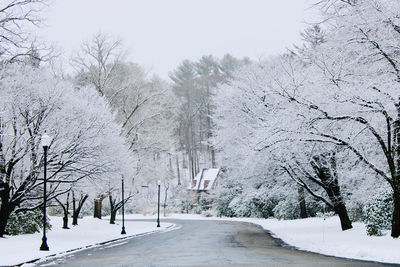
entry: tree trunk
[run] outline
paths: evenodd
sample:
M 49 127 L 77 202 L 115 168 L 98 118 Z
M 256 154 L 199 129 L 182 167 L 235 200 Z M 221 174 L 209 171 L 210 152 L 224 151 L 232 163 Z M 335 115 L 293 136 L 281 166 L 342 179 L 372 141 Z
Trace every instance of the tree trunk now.
M 0 213 L 0 237 L 3 237 L 5 233 L 6 234 L 5 230 L 9 216 L 7 213 L 3 213 L 3 211 L 1 215 Z
M 68 214 L 66 217 L 64 214 L 63 221 L 63 227 L 61 228 L 65 229 L 69 229 L 68 224 Z
M 346 207 L 345 206 L 343 203 L 337 204 L 339 205 L 334 206 L 334 210 L 338 215 L 340 219 L 341 225 L 342 230 L 344 231 L 352 228 L 352 224 L 350 219 L 349 218 Z
M 215 168 L 216 168 L 216 162 L 215 155 L 215 151 L 212 147 L 211 150 L 211 155 L 212 167 Z
M 79 214 L 73 214 L 73 220 L 72 225 L 74 225 L 74 226 L 78 225 L 78 218 Z
M 335 213 L 339 216 L 341 224 L 342 230 L 347 230 L 352 228 L 351 222 L 348 216 L 347 210 L 341 192 L 337 174 L 335 153 L 327 153 L 316 156 L 313 157 L 312 165 L 317 175 L 323 184 L 323 187 L 327 194 L 333 206 Z
M 69 202 L 69 191 L 67 194 L 66 205 L 64 206 L 61 202 L 56 199 L 62 207 L 64 212 L 63 221 L 63 227 L 61 228 L 65 229 L 69 229 L 68 224 L 68 218 Z
M 88 195 L 81 194 L 80 197 L 79 202 L 78 200 L 78 205 L 76 205 L 76 199 L 74 193 L 74 191 L 72 195 L 73 197 L 73 212 L 72 216 L 73 220 L 72 225 L 78 225 L 78 218 L 81 210 L 84 204 L 88 197 Z M 101 214 L 101 201 L 100 203 L 100 216 Z
M 0 212 L 0 237 L 3 237 L 5 233 L 6 226 L 11 212 L 11 209 L 9 201 L 9 195 L 10 189 L 8 184 L 1 181 L 0 182 L 0 197 L 1 201 Z
M 193 151 L 190 151 L 191 154 L 189 158 L 190 170 L 191 176 L 191 180 L 193 180 L 196 174 L 195 172 L 194 161 L 193 155 Z
M 56 197 L 55 199 L 59 204 L 62 207 L 63 211 L 63 229 L 69 229 L 68 224 L 68 218 L 69 202 L 69 191 L 67 195 L 66 203 L 65 205 L 59 200 Z
M 181 179 L 180 175 L 179 162 L 178 155 L 176 155 L 176 166 L 177 172 L 178 182 L 178 186 L 181 185 Z
M 396 167 L 396 171 L 395 175 L 392 175 L 393 199 L 392 227 L 391 232 L 391 236 L 394 238 L 398 238 L 400 235 L 400 107 L 400 103 L 398 103 L 397 108 L 397 116 L 395 124 L 394 132 L 393 136 L 394 140 L 393 142 L 395 146 L 395 151 Z
M 393 198 L 394 202 L 394 206 L 392 218 L 392 225 L 391 236 L 394 238 L 398 238 L 400 235 L 400 198 L 399 194 L 394 193 Z
M 115 224 L 115 221 L 117 210 L 116 200 L 113 200 L 111 193 L 109 195 L 110 208 L 111 212 L 110 217 L 110 224 Z
M 300 186 L 298 188 L 298 198 L 300 210 L 300 218 L 306 218 L 308 217 L 307 213 L 306 204 L 304 193 L 304 188 Z
M 101 214 L 102 200 L 100 199 L 95 199 L 94 202 L 94 218 L 102 219 L 101 218 Z
M 111 211 L 110 220 L 110 224 L 115 224 L 117 210 L 113 210 Z
M 165 187 L 165 195 L 163 209 L 163 214 L 165 218 L 166 216 L 166 211 L 167 201 L 167 197 L 169 186 L 170 185 L 166 186 Z

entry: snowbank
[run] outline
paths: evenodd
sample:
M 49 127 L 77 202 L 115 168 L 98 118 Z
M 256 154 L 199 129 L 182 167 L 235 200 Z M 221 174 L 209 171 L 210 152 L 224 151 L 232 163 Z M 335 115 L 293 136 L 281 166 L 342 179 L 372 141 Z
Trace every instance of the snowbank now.
M 138 222 L 126 221 L 125 224 L 127 235 L 121 235 L 121 224 L 110 225 L 108 220 L 102 220 L 86 217 L 78 221 L 79 225 L 68 229 L 62 229 L 62 217 L 50 217 L 52 226 L 52 230 L 47 232 L 47 241 L 50 251 L 39 251 L 42 240 L 42 233 L 14 236 L 7 236 L 4 238 L 0 238 L 0 249 L 1 253 L 0 262 L 0 266 L 9 265 L 16 265 L 25 262 L 74 249 L 80 248 L 124 237 L 135 236 L 135 235 L 164 230 L 174 224 L 162 223 L 160 228 L 156 228 L 156 222 Z
M 376 261 L 390 263 L 400 263 L 400 253 L 396 253 L 400 250 L 400 240 L 391 238 L 389 231 L 385 236 L 376 237 L 374 236 L 367 236 L 365 227 L 363 223 L 353 223 L 353 229 L 342 231 L 340 227 L 340 222 L 337 216 L 324 219 L 322 218 L 312 218 L 293 220 L 287 220 L 247 218 L 207 218 L 199 215 L 183 214 L 173 214 L 168 218 L 181 219 L 214 220 L 220 220 L 241 221 L 253 223 L 260 225 L 266 230 L 272 232 L 273 236 L 282 239 L 284 242 L 301 250 L 311 251 L 327 255 L 371 261 Z M 130 215 L 129 218 L 150 218 L 139 215 Z
M 353 223 L 353 229 L 342 231 L 340 227 L 340 222 L 338 217 L 330 217 L 325 220 L 321 218 L 313 218 L 285 221 L 280 221 L 275 219 L 261 220 L 249 220 L 260 225 L 265 229 L 271 231 L 275 237 L 282 239 L 285 242 L 300 249 L 328 255 L 364 260 L 376 261 L 390 263 L 400 263 L 400 254 L 395 252 L 400 250 L 400 240 L 392 238 L 388 232 L 385 236 L 377 237 L 367 236 L 364 223 Z

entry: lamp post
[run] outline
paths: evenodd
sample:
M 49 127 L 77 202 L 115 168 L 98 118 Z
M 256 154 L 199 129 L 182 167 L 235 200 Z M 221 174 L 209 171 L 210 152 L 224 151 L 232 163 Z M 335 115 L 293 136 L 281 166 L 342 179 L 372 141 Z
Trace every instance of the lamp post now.
M 5 164 L 6 163 L 5 160 L 3 153 L 3 138 L 4 130 L 6 126 L 0 114 L 0 180 L 2 180 L 5 175 L 6 170 L 5 167 L 6 167 Z
M 42 145 L 44 152 L 44 179 L 43 200 L 43 232 L 42 243 L 40 249 L 40 250 L 44 251 L 48 251 L 49 249 L 48 244 L 47 246 L 46 229 L 46 206 L 47 198 L 46 194 L 47 170 L 47 154 L 51 141 L 51 137 L 45 132 L 42 137 L 41 139 Z
M 124 197 L 124 176 L 122 176 L 122 229 L 121 234 L 126 234 L 124 223 L 124 202 L 125 204 Z
M 161 182 L 162 181 L 158 180 L 158 210 L 157 223 L 157 227 L 160 227 L 160 188 Z

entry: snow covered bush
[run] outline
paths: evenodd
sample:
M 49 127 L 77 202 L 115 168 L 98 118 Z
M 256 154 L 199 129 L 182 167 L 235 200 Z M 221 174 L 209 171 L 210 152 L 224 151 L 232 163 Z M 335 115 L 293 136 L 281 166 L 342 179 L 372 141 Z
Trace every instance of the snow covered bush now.
M 289 220 L 294 219 L 298 219 L 300 215 L 300 211 L 299 207 L 298 202 L 296 199 L 292 198 L 287 198 L 279 201 L 277 205 L 274 207 L 273 212 L 273 216 L 278 219 Z
M 242 191 L 239 191 L 232 188 L 228 190 L 226 189 L 222 189 L 216 198 L 214 207 L 217 211 L 218 216 L 237 217 L 248 217 L 267 218 L 273 216 L 273 210 L 278 202 L 278 200 L 272 191 L 265 187 L 262 187 L 258 189 L 242 189 Z
M 236 193 L 238 192 L 232 189 L 230 190 L 223 190 L 223 191 L 219 193 L 218 197 L 215 202 L 215 208 L 217 212 L 217 216 L 222 217 L 220 216 L 229 217 L 233 217 L 235 216 L 235 212 L 231 206 L 230 205 L 231 201 L 235 198 Z
M 208 193 L 200 193 L 197 204 L 197 208 L 196 213 L 200 213 L 202 214 L 205 212 L 210 210 L 211 209 L 214 197 Z
M 13 213 L 11 214 L 6 228 L 6 232 L 10 235 L 27 234 L 32 234 L 40 231 L 43 227 L 43 214 L 41 210 L 37 209 L 36 210 L 17 213 Z M 48 218 L 46 225 L 47 229 L 52 229 Z
M 378 193 L 374 194 L 372 198 L 367 202 L 364 208 L 364 222 L 366 226 L 366 230 L 368 235 L 374 235 L 379 236 L 383 235 L 382 230 L 390 230 L 393 208 L 393 199 L 392 194 L 388 191 L 379 190 Z
M 352 221 L 363 221 L 364 217 L 364 203 L 361 201 L 348 201 L 348 207 L 349 217 L 350 217 Z
M 241 194 L 233 199 L 229 204 L 229 209 L 230 207 L 234 211 L 234 215 L 237 217 L 262 217 L 262 215 L 260 211 L 257 206 L 257 199 L 251 194 Z

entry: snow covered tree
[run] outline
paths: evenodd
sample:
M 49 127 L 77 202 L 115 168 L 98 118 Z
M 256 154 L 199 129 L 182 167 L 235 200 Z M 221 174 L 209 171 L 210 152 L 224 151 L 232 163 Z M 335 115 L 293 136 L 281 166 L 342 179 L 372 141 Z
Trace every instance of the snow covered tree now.
M 176 129 L 176 134 L 178 138 L 178 151 L 182 151 L 183 163 L 187 162 L 188 176 L 193 177 L 204 167 L 216 167 L 215 150 L 209 140 L 212 136 L 214 126 L 212 121 L 212 117 L 216 105 L 223 104 L 214 102 L 213 97 L 218 84 L 226 82 L 235 69 L 242 65 L 248 63 L 247 59 L 237 59 L 228 54 L 221 59 L 216 58 L 211 55 L 201 57 L 198 61 L 194 62 L 185 59 L 175 70 L 170 73 L 170 77 L 173 82 L 173 89 L 179 101 L 178 122 Z
M 124 137 L 128 140 L 129 147 L 135 158 L 135 170 L 124 176 L 137 185 L 152 183 L 155 172 L 161 175 L 157 179 L 166 177 L 166 173 L 160 174 L 160 170 L 165 170 L 163 164 L 153 164 L 154 158 L 164 158 L 169 153 L 173 153 L 173 145 L 172 131 L 175 127 L 175 108 L 176 104 L 175 97 L 171 92 L 170 87 L 167 83 L 155 75 L 150 77 L 146 71 L 139 65 L 123 60 L 123 49 L 120 41 L 115 41 L 104 34 L 98 34 L 91 41 L 83 43 L 80 53 L 73 59 L 72 63 L 76 70 L 75 83 L 78 87 L 89 85 L 95 86 L 99 94 L 103 96 L 116 114 L 116 121 L 122 124 Z M 119 191 L 120 185 L 110 184 L 107 191 L 103 193 L 102 197 L 108 196 L 112 215 L 115 214 L 121 203 L 116 197 Z
M 258 119 L 254 124 L 260 131 L 249 131 L 251 135 L 256 137 L 259 143 L 249 142 L 253 148 L 271 147 L 286 142 L 319 144 L 337 148 L 346 153 L 349 161 L 357 160 L 359 164 L 368 168 L 390 185 L 393 191 L 392 237 L 400 237 L 400 207 L 399 168 L 400 164 L 399 125 L 399 92 L 397 88 L 400 81 L 397 44 L 400 38 L 399 21 L 400 2 L 391 0 L 379 1 L 368 0 L 348 1 L 320 0 L 320 6 L 325 11 L 326 21 L 325 25 L 326 33 L 324 40 L 316 45 L 299 49 L 291 54 L 270 60 L 267 64 L 261 63 L 256 72 L 244 72 L 240 75 L 255 92 L 256 96 L 249 105 L 241 105 L 244 114 L 250 114 L 243 123 L 247 125 Z M 279 123 L 267 114 L 278 110 L 283 116 L 278 117 L 286 123 Z M 273 129 L 264 139 L 262 133 L 267 129 Z M 253 109 L 255 102 L 259 104 L 257 109 Z M 339 160 L 345 163 L 345 157 Z M 365 177 L 358 177 L 360 181 Z
M 120 126 L 114 122 L 114 118 L 105 101 L 92 89 L 76 91 L 72 84 L 52 76 L 47 68 L 34 68 L 27 66 L 13 64 L 1 70 L 0 92 L 2 96 L 0 100 L 1 116 L 6 126 L 2 134 L 2 155 L 6 164 L 0 182 L 0 196 L 1 200 L 0 215 L 0 236 L 4 235 L 5 228 L 10 214 L 36 209 L 43 206 L 42 197 L 42 184 L 43 154 L 40 145 L 41 136 L 46 130 L 53 138 L 48 153 L 48 186 L 47 197 L 49 201 L 71 190 L 70 185 L 84 179 L 101 184 L 104 174 L 114 169 L 119 159 L 120 152 L 126 147 L 124 139 L 120 136 L 121 130 Z

